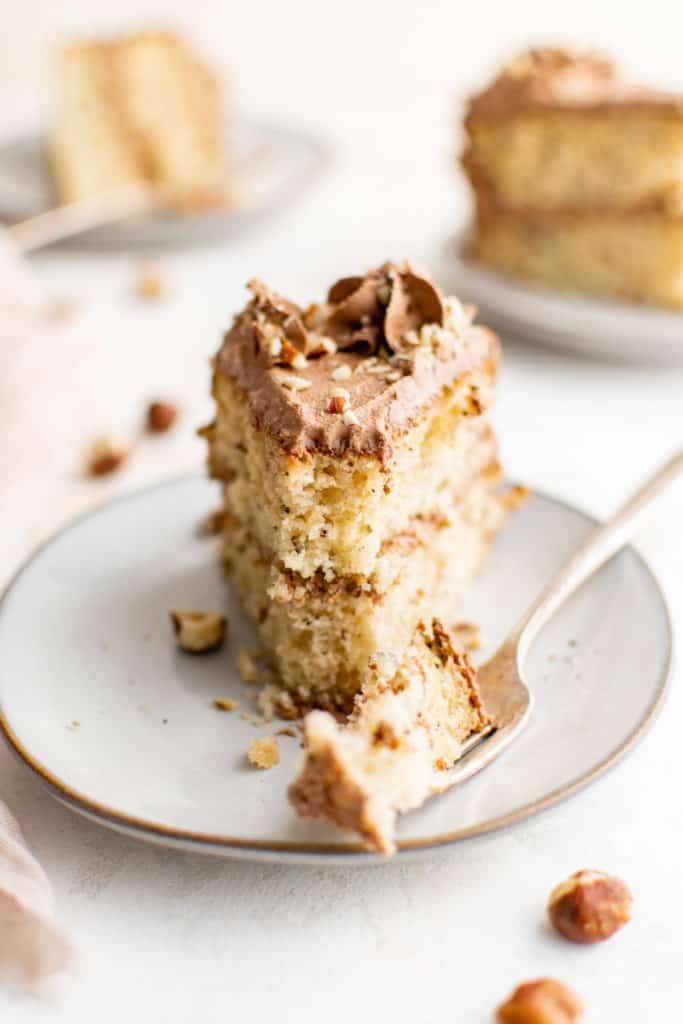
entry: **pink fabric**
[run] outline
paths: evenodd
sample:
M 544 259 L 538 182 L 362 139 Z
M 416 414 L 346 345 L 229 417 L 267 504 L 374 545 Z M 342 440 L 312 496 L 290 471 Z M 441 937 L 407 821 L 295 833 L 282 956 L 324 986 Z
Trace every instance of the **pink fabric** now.
M 27 848 L 18 825 L 5 805 L 0 802 L 0 970 L 5 978 L 35 989 L 47 978 L 65 971 L 71 965 L 73 958 L 70 943 L 53 918 L 53 901 L 52 890 L 46 874 Z
M 26 428 L 41 396 L 31 389 L 36 365 L 56 360 L 58 347 L 46 332 L 46 326 L 53 321 L 54 308 L 42 292 L 30 269 L 15 251 L 9 236 L 0 232 L 0 423 L 3 439 L 0 473 L 0 493 L 6 497 L 10 493 L 20 508 L 22 493 L 30 476 L 35 476 L 36 454 L 27 440 Z M 19 826 L 5 805 L 0 800 L 0 974 L 5 979 L 36 990 L 48 979 L 64 972 L 73 959 L 70 943 L 53 918 L 53 897 L 50 883 L 44 871 L 27 848 Z M 9 535 L 2 545 L 5 554 L 12 554 Z

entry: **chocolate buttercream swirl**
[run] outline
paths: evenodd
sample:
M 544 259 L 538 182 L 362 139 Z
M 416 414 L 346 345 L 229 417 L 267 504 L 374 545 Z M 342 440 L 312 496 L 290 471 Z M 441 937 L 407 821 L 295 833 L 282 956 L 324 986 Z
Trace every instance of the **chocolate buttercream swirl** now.
M 255 278 L 249 281 L 248 286 L 254 297 L 253 306 L 257 311 L 262 313 L 267 321 L 280 327 L 288 341 L 301 352 L 306 353 L 308 336 L 304 323 L 303 312 L 299 306 L 275 293 L 259 280 Z
M 370 271 L 363 277 L 349 277 L 340 279 L 329 290 L 327 300 L 332 307 L 327 319 L 325 330 L 335 341 L 340 349 L 361 348 L 373 354 L 382 341 L 395 353 L 406 347 L 405 336 L 427 324 L 443 325 L 444 315 L 443 301 L 437 288 L 426 275 L 419 273 L 409 264 L 386 263 L 379 268 Z

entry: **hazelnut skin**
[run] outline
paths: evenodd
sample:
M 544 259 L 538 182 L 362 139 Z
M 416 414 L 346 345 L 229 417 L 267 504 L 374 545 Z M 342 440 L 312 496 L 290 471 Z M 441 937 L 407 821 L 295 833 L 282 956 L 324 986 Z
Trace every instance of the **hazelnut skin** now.
M 619 878 L 595 870 L 580 870 L 553 889 L 548 899 L 548 914 L 553 927 L 568 939 L 576 943 L 590 944 L 606 940 L 630 920 L 632 899 L 629 889 Z
M 497 1008 L 497 1019 L 500 1024 L 573 1024 L 583 1010 L 582 1003 L 576 994 L 564 984 L 552 978 L 542 978 L 519 985 L 505 1002 Z

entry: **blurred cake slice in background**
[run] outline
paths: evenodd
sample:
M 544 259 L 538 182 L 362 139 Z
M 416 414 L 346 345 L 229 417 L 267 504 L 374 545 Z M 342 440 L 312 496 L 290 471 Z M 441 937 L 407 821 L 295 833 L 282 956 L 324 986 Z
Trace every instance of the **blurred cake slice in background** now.
M 370 674 L 355 701 L 353 712 L 344 724 L 325 711 L 313 711 L 305 718 L 305 748 L 302 769 L 288 791 L 290 801 L 300 817 L 321 819 L 358 834 L 368 849 L 387 854 L 395 851 L 394 830 L 397 815 L 419 807 L 432 795 L 445 791 L 449 785 L 449 770 L 459 758 L 466 740 L 486 729 L 490 722 L 480 700 L 475 674 L 467 655 L 454 647 L 452 638 L 437 619 L 427 628 L 420 622 L 401 660 L 385 652 L 370 660 Z
M 609 60 L 596 54 L 544 49 L 527 51 L 509 63 L 485 91 L 471 99 L 465 122 L 467 141 L 462 161 L 475 197 L 475 224 L 471 244 L 474 257 L 510 273 L 560 287 L 683 307 L 683 96 L 626 83 Z
M 191 51 L 181 37 L 171 32 L 147 32 L 107 41 L 76 43 L 63 48 L 58 55 L 55 117 L 48 148 L 58 202 L 63 203 L 96 197 L 129 185 L 146 184 L 163 188 L 173 204 L 181 208 L 225 204 L 228 199 L 219 89 L 214 75 Z

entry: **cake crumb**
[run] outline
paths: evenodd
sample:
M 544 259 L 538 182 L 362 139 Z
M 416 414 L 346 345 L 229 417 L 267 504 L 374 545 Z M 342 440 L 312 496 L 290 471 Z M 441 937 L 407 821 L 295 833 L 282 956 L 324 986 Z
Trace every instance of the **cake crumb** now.
M 279 695 L 279 688 L 272 684 L 269 684 L 262 689 L 257 696 L 256 701 L 259 708 L 262 712 L 266 721 L 271 721 L 277 711 L 277 699 Z
M 241 678 L 246 683 L 252 683 L 256 682 L 258 675 L 258 669 L 253 657 L 249 650 L 245 648 L 241 648 L 238 654 L 237 661 L 237 668 Z
M 275 736 L 285 736 L 297 739 L 298 735 L 294 729 L 290 727 L 284 727 L 276 730 Z
M 146 263 L 141 268 L 136 279 L 134 291 L 137 297 L 146 301 L 156 301 L 164 297 L 167 293 L 168 289 L 167 282 L 160 270 L 159 267 L 152 263 Z
M 235 710 L 238 706 L 237 702 L 229 698 L 216 698 L 213 703 L 215 708 L 221 711 L 225 711 L 227 712 Z
M 485 646 L 486 642 L 485 637 L 481 628 L 478 624 L 466 621 L 458 621 L 453 625 L 452 630 L 456 639 L 466 650 L 471 651 L 479 650 Z
M 248 752 L 248 759 L 255 766 L 262 769 L 268 769 L 278 764 L 280 760 L 279 746 L 275 736 L 268 736 L 253 741 L 250 745 Z
M 72 720 L 67 726 L 70 730 L 74 731 L 79 729 L 81 724 L 79 720 Z
M 198 526 L 198 534 L 202 537 L 217 536 L 222 532 L 225 519 L 225 513 L 223 507 L 218 507 L 204 517 L 200 522 Z

